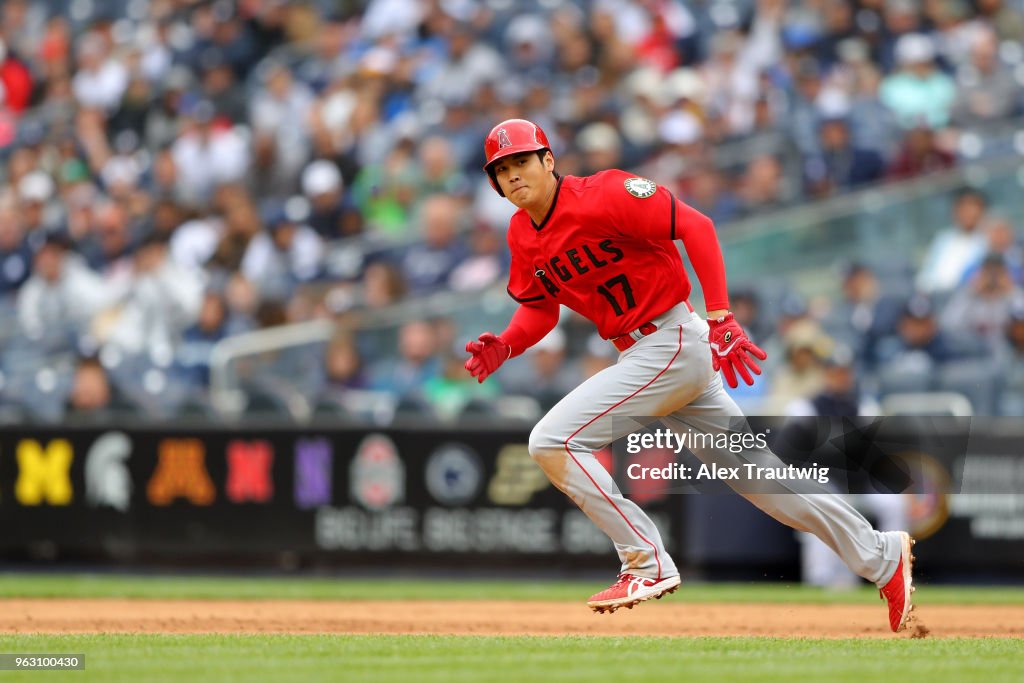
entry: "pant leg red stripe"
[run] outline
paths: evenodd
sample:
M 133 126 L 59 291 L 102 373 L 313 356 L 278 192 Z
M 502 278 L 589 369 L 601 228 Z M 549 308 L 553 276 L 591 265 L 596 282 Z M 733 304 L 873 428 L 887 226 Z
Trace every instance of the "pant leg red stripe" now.
M 637 395 L 647 388 L 669 369 L 681 351 L 682 326 L 678 326 L 679 340 L 677 350 L 666 366 L 645 385 L 593 418 L 574 432 L 563 444 L 566 451 L 569 456 L 607 501 L 620 515 L 630 528 L 640 539 L 651 547 L 654 553 L 658 568 L 658 575 L 657 580 L 661 581 L 661 563 L 657 548 L 653 543 L 639 532 L 622 511 L 586 470 L 571 451 L 568 444 L 575 436 L 595 421 Z

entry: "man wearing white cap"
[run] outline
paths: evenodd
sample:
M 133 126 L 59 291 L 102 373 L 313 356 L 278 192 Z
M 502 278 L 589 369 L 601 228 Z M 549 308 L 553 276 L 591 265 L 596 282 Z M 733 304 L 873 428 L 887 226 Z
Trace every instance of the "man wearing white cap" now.
M 948 124 L 950 112 L 955 98 L 955 85 L 951 78 L 935 68 L 935 49 L 930 37 L 919 33 L 911 33 L 900 37 L 895 46 L 895 56 L 900 70 L 885 78 L 880 86 L 879 97 L 883 104 L 894 112 L 900 124 L 906 128 L 922 125 L 932 128 L 941 128 Z

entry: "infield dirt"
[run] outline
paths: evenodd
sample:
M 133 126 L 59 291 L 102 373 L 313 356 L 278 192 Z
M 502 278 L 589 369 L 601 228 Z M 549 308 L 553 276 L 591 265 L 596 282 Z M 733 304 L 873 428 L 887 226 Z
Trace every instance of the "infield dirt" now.
M 52 599 L 0 599 L 0 633 L 274 633 L 520 635 L 667 636 L 757 636 L 839 638 L 922 637 L 1024 637 L 1024 606 L 928 606 L 918 611 L 910 629 L 895 636 L 887 629 L 885 604 L 863 605 L 735 604 L 671 604 L 671 599 L 609 614 L 592 614 L 583 603 L 510 601 L 386 601 Z

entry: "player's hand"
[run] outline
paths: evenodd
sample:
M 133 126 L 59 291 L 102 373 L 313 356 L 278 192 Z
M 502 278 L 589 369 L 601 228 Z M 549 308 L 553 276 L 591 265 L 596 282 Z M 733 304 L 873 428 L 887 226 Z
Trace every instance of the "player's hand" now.
M 739 374 L 747 385 L 752 385 L 754 380 L 751 374 L 760 375 L 762 371 L 751 355 L 764 362 L 768 355 L 750 340 L 731 313 L 721 317 L 707 320 L 710 327 L 709 341 L 712 357 L 712 364 L 715 371 L 721 371 L 728 385 L 733 388 L 739 386 L 735 375 Z
M 466 344 L 466 351 L 472 355 L 463 366 L 481 383 L 490 375 L 494 373 L 511 355 L 511 347 L 499 336 L 488 332 L 480 335 L 477 341 L 471 341 Z

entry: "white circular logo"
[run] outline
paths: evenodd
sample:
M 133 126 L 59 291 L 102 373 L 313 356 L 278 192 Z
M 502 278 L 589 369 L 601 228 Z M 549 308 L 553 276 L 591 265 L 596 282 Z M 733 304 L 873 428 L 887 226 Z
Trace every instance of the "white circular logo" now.
M 438 448 L 429 458 L 425 473 L 425 481 L 427 489 L 438 502 L 448 505 L 461 505 L 469 502 L 478 494 L 482 481 L 482 471 L 479 459 L 474 452 L 459 444 L 445 444 Z
M 651 197 L 655 192 L 658 186 L 652 181 L 644 178 L 634 177 L 626 180 L 624 184 L 627 191 L 632 195 L 641 199 Z
M 361 442 L 350 465 L 350 492 L 352 497 L 369 510 L 381 510 L 389 507 L 403 499 L 405 490 L 405 467 L 391 438 L 381 434 L 371 434 Z

